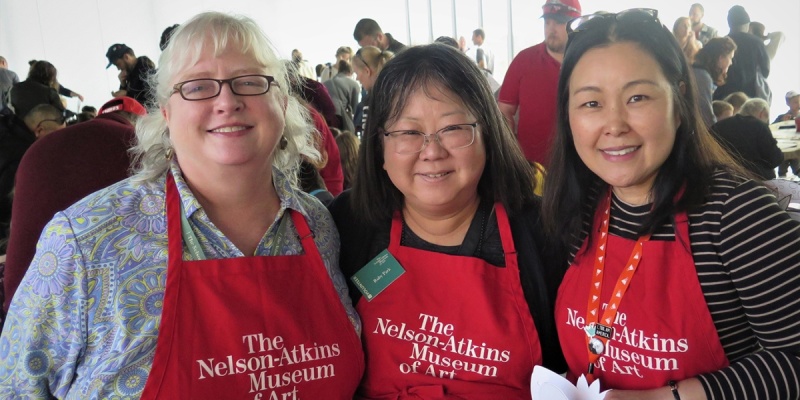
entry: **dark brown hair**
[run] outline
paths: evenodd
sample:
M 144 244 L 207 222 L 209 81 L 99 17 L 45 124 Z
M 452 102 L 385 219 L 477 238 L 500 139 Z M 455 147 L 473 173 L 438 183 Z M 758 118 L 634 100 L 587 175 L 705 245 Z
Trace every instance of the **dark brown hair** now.
M 735 51 L 737 47 L 734 41 L 728 37 L 718 37 L 712 39 L 695 55 L 694 66 L 702 68 L 708 71 L 716 85 L 720 86 L 725 84 L 727 76 L 727 72 L 723 72 L 719 66 L 719 59 Z
M 741 174 L 741 169 L 713 138 L 705 126 L 698 110 L 695 85 L 687 60 L 672 33 L 655 18 L 638 11 L 627 11 L 642 14 L 634 17 L 631 13 L 623 19 L 616 19 L 617 14 L 609 14 L 584 23 L 581 30 L 570 34 L 558 82 L 556 133 L 544 188 L 542 217 L 546 227 L 555 239 L 567 245 L 580 233 L 585 217 L 583 212 L 588 204 L 596 208 L 599 199 L 592 197 L 592 192 L 609 186 L 583 162 L 576 150 L 569 121 L 569 82 L 574 69 L 580 59 L 590 50 L 609 46 L 615 43 L 634 43 L 657 62 L 666 80 L 670 83 L 675 111 L 679 117 L 679 124 L 675 134 L 675 142 L 668 157 L 660 167 L 651 190 L 653 209 L 641 226 L 639 234 L 655 231 L 656 227 L 672 218 L 676 211 L 686 210 L 701 204 L 710 186 L 714 171 L 720 166 Z M 678 201 L 673 201 L 683 186 L 685 191 Z
M 354 210 L 371 224 L 376 225 L 392 216 L 393 212 L 400 209 L 404 202 L 403 194 L 396 188 L 383 168 L 384 161 L 383 134 L 386 125 L 400 116 L 414 92 L 438 87 L 452 93 L 469 111 L 477 120 L 478 131 L 482 136 L 486 153 L 486 164 L 479 180 L 477 191 L 482 202 L 501 202 L 511 215 L 534 201 L 535 182 L 532 170 L 524 157 L 515 137 L 508 126 L 498 107 L 487 81 L 477 66 L 457 49 L 441 44 L 435 43 L 429 45 L 410 47 L 399 53 L 383 67 L 369 96 L 369 117 L 359 153 L 358 168 L 352 192 Z

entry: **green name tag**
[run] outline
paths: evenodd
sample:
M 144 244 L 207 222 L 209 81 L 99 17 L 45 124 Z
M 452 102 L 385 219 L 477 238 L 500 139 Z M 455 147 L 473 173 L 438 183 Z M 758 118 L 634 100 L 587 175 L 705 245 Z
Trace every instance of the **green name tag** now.
M 388 250 L 384 250 L 373 259 L 365 266 L 350 278 L 367 300 L 370 301 L 403 274 L 405 271 L 396 259 Z

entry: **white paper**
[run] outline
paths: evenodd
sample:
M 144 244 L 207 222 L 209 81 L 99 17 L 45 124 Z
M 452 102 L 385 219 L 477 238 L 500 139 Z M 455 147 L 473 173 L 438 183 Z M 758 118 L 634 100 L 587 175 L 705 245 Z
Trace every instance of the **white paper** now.
M 531 378 L 531 391 L 533 400 L 603 400 L 607 391 L 600 392 L 600 380 L 596 380 L 589 386 L 584 375 L 578 379 L 577 385 L 574 385 L 561 375 L 541 366 L 535 366 Z

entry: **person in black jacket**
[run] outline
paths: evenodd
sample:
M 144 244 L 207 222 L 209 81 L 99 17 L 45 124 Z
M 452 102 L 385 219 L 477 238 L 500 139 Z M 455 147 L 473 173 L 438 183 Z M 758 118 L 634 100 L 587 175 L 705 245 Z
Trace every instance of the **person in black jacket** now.
M 733 62 L 728 71 L 726 83 L 715 90 L 713 100 L 722 100 L 729 94 L 739 91 L 744 92 L 749 98 L 758 97 L 770 101 L 771 93 L 766 83 L 770 70 L 770 59 L 763 41 L 749 32 L 750 17 L 743 7 L 737 5 L 730 8 L 727 19 L 730 29 L 728 36 L 735 42 L 737 48 Z
M 738 158 L 742 165 L 761 179 L 767 180 L 776 178 L 775 169 L 783 160 L 783 155 L 767 124 L 769 123 L 769 106 L 765 100 L 758 98 L 754 98 L 746 101 L 737 115 L 718 122 L 711 127 L 712 132 L 717 139 L 733 156 Z
M 0 254 L 5 254 L 6 242 L 11 215 L 12 205 L 12 193 L 14 188 L 17 169 L 23 156 L 31 145 L 39 138 L 49 134 L 56 130 L 64 127 L 64 119 L 60 110 L 48 104 L 39 104 L 26 114 L 24 119 L 14 114 L 6 113 L 0 115 Z
M 150 75 L 155 73 L 155 64 L 152 60 L 145 56 L 137 57 L 132 49 L 124 44 L 115 44 L 110 46 L 106 54 L 108 61 L 107 69 L 114 64 L 120 72 L 119 76 L 120 82 L 120 86 L 118 91 L 112 92 L 112 97 L 117 97 L 128 96 L 133 98 L 146 107 L 149 106 L 153 99 L 148 79 Z
M 367 398 L 413 393 L 433 385 L 446 396 L 492 395 L 501 398 L 519 398 L 530 395 L 529 378 L 535 364 L 562 371 L 564 365 L 553 327 L 552 302 L 560 276 L 553 273 L 561 261 L 554 261 L 541 233 L 533 173 L 505 121 L 479 68 L 456 49 L 439 43 L 407 48 L 386 65 L 375 84 L 353 189 L 340 195 L 330 207 L 341 237 L 340 267 L 350 280 L 350 292 L 362 320 L 367 369 L 358 394 Z M 394 258 L 404 273 L 377 294 L 368 287 L 374 282 L 391 278 L 367 276 L 376 269 L 392 269 Z M 444 364 L 463 365 L 481 365 L 473 372 L 444 368 Z M 412 345 L 407 338 L 410 333 L 418 340 L 424 336 L 429 346 Z M 405 334 L 393 335 L 388 323 L 405 326 Z M 471 348 L 446 345 L 451 340 L 475 345 Z M 416 370 L 403 374 L 406 363 Z M 435 378 L 429 373 L 443 369 Z

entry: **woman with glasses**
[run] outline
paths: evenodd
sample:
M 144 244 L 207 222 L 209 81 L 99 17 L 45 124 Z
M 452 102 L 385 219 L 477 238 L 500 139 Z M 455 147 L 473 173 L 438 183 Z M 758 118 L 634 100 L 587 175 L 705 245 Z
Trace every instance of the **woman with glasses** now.
M 371 112 L 363 138 L 354 188 L 337 197 L 331 207 L 342 240 L 341 267 L 350 281 L 353 301 L 362 319 L 367 369 L 356 398 L 374 399 L 439 398 L 488 399 L 530 399 L 530 377 L 533 367 L 544 363 L 554 369 L 564 369 L 552 322 L 552 296 L 559 277 L 547 274 L 543 245 L 532 171 L 507 125 L 479 68 L 455 48 L 440 44 L 407 48 L 386 64 L 378 77 L 369 103 Z
M 329 214 L 318 202 L 296 188 L 295 176 L 301 156 L 316 160 L 308 112 L 287 92 L 287 72 L 259 27 L 249 18 L 206 12 L 179 26 L 160 58 L 158 71 L 152 78 L 158 107 L 137 123 L 136 175 L 86 197 L 54 217 L 44 230 L 31 266 L 13 301 L 0 343 L 0 398 L 22 398 L 263 399 L 278 398 L 351 399 L 363 372 L 363 355 L 358 336 L 361 324 L 353 311 L 338 263 L 338 237 Z
M 570 247 L 571 262 L 558 293 L 555 315 L 560 340 L 572 380 L 583 374 L 612 390 L 605 399 L 795 399 L 800 397 L 800 317 L 800 225 L 777 205 L 770 192 L 743 172 L 711 137 L 697 109 L 697 92 L 690 68 L 671 32 L 658 21 L 656 10 L 630 10 L 619 13 L 586 17 L 568 24 L 569 39 L 558 85 L 557 134 L 545 186 L 543 216 L 550 234 Z

